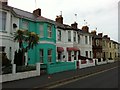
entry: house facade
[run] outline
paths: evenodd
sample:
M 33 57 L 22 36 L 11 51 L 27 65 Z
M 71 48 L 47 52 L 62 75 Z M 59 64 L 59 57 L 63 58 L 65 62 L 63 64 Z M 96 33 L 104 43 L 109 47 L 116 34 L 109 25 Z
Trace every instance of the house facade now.
M 71 26 L 63 24 L 63 18 L 60 14 L 60 16 L 57 16 L 56 19 L 56 24 L 57 28 L 56 32 L 57 32 L 56 38 L 57 42 L 56 41 L 57 53 L 56 51 L 57 55 L 57 60 L 60 61 L 64 61 L 73 62 L 74 60 L 78 60 L 78 56 L 79 48 L 77 46 L 77 28 L 75 28 L 74 29 L 73 24 Z
M 0 8 L 0 52 L 6 53 L 7 58 L 11 61 L 12 65 L 14 62 L 14 53 L 16 50 L 17 48 L 18 50 L 18 43 L 14 42 L 14 32 L 16 32 L 16 31 L 19 27 L 19 19 L 13 10 L 13 8 L 8 6 L 7 3 L 8 2 L 1 3 L 0 1 L 0 6 L 3 6 L 1 7 Z
M 83 56 L 90 58 L 93 58 L 93 54 L 92 51 L 93 53 L 92 48 L 92 34 L 90 34 L 89 29 L 89 27 L 88 26 L 84 26 L 83 25 L 82 30 L 79 31 L 79 38 L 78 39 L 79 43 L 78 41 L 79 45 L 78 43 L 80 50 L 80 55 Z
M 38 62 L 45 64 L 51 63 L 55 63 L 56 61 L 56 29 L 55 25 L 53 21 L 48 19 L 41 16 L 41 9 L 37 9 L 32 12 L 34 13 L 31 13 L 17 9 L 14 9 L 18 15 L 19 14 L 21 17 L 19 23 L 20 23 L 19 26 L 20 24 L 20 29 L 24 30 L 28 30 L 29 31 L 34 32 L 39 35 L 40 39 L 39 40 L 39 44 L 32 49 L 29 50 L 27 55 L 26 56 L 27 64 L 36 64 Z
M 104 35 L 102 39 L 102 49 L 103 55 L 102 53 L 103 57 L 103 58 L 107 59 L 106 60 L 112 57 L 112 54 L 110 54 L 109 49 L 110 37 L 109 39 L 108 35 Z
M 113 60 L 117 60 L 118 58 L 118 43 L 112 40 L 110 40 L 109 47 L 110 45 L 110 50 L 109 50 L 112 55 L 113 56 L 111 56 Z
M 98 35 L 96 34 L 97 32 L 96 31 L 92 31 L 91 34 L 93 35 L 92 42 L 92 46 L 93 54 L 93 58 L 98 58 L 96 59 L 101 58 L 99 59 L 103 58 L 102 55 L 102 33 L 98 33 Z

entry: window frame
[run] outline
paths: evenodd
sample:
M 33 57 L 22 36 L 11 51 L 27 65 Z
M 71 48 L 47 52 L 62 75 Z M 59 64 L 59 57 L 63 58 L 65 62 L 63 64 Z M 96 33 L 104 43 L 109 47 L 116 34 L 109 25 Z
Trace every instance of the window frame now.
M 61 41 L 61 35 L 62 37 L 61 32 L 61 30 L 58 30 L 57 37 L 58 37 L 58 41 Z
M 39 25 L 40 37 L 41 38 L 45 37 L 44 36 L 44 26 L 45 25 L 41 24 Z M 42 33 L 41 34 L 41 32 L 42 32 Z
M 68 42 L 71 42 L 71 31 L 68 31 Z
M 73 34 L 74 32 L 73 37 L 73 41 L 76 42 L 76 32 L 74 30 Z
M 52 25 L 48 25 L 47 28 L 48 34 L 48 38 L 52 38 Z
M 88 39 L 86 35 L 85 38 L 85 44 L 88 44 Z
M 29 22 L 24 20 L 22 20 L 22 29 L 27 30 L 29 30 Z M 27 26 L 24 25 L 27 24 Z
M 44 50 L 43 49 L 39 49 L 40 61 L 40 63 L 43 63 L 44 61 Z M 41 54 L 41 52 L 42 52 L 42 53 Z M 42 59 L 41 60 L 41 58 L 42 58 Z
M 48 62 L 51 63 L 52 63 L 52 49 L 48 49 Z M 50 55 L 49 53 L 50 50 Z M 49 58 L 50 58 L 50 59 L 49 60 Z
M 6 24 L 7 24 L 7 12 L 4 11 L 0 11 L 2 15 L 1 15 L 0 20 L 1 20 L 1 28 L 0 28 L 0 31 L 5 32 L 6 31 Z M 3 17 L 5 15 L 5 17 Z M 3 15 L 3 14 L 5 14 Z M 4 23 L 4 24 L 3 24 Z

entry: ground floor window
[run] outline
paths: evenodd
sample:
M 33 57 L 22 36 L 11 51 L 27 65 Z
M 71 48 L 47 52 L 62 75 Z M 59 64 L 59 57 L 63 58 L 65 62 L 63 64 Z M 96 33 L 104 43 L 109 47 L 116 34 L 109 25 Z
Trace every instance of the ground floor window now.
M 92 51 L 90 51 L 90 58 L 92 58 Z
M 58 61 L 61 61 L 62 58 L 61 57 L 62 53 L 60 52 L 58 52 Z
M 52 49 L 49 49 L 48 52 L 48 62 L 52 62 Z
M 77 54 L 77 51 L 74 51 L 74 60 L 78 59 L 76 58 Z
M 44 52 L 43 49 L 40 49 L 40 63 L 43 63 Z
M 0 52 L 5 52 L 5 47 L 4 46 L 0 46 Z
M 86 55 L 87 58 L 88 56 L 88 51 L 85 51 Z
M 68 51 L 68 61 L 71 61 L 71 51 Z

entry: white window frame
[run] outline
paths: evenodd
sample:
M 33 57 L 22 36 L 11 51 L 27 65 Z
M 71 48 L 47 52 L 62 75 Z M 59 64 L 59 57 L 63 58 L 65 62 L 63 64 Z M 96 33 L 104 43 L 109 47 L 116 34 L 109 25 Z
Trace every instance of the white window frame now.
M 76 42 L 76 32 L 73 32 L 73 41 Z
M 44 28 L 43 24 L 40 24 L 39 26 L 40 34 L 40 38 L 44 37 Z
M 62 37 L 61 32 L 61 30 L 58 30 L 57 37 L 58 37 L 58 41 L 61 41 L 61 35 Z
M 86 35 L 85 38 L 85 44 L 88 44 L 88 39 Z
M 7 12 L 3 11 L 0 11 L 2 14 L 0 17 L 1 22 L 0 20 L 1 24 L 1 26 L 0 31 L 4 31 L 2 32 L 6 31 L 6 26 L 7 22 L 6 24 L 7 20 Z M 3 17 L 3 14 L 5 14 L 5 17 Z M 4 26 L 3 24 L 4 21 Z
M 52 25 L 48 25 L 48 38 L 52 38 Z
M 22 29 L 27 30 L 29 29 L 29 22 L 28 21 L 24 21 L 23 19 L 22 24 Z
M 52 61 L 52 49 L 48 49 L 48 62 L 51 63 Z M 49 52 L 50 50 L 50 54 Z
M 89 36 L 89 43 L 91 46 L 92 41 L 91 43 L 92 39 L 91 38 L 93 37 Z
M 43 63 L 44 59 L 44 50 L 42 49 L 38 50 L 40 51 L 40 63 Z
M 68 42 L 71 42 L 71 31 L 68 31 Z

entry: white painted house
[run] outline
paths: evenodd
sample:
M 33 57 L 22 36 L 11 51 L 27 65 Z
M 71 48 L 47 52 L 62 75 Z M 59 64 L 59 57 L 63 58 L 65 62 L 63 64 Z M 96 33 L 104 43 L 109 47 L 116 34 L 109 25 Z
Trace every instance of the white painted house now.
M 13 64 L 14 55 L 14 52 L 18 47 L 17 43 L 14 42 L 14 33 L 19 27 L 19 19 L 17 18 L 15 13 L 12 9 L 12 7 L 7 6 L 7 2 L 4 3 L 6 4 L 1 4 L 0 2 L 0 5 L 3 7 L 0 7 L 0 52 L 4 51 L 6 54 L 9 60 L 11 60 Z
M 82 30 L 79 30 L 78 35 L 78 48 L 79 46 L 81 56 L 84 56 L 89 58 L 93 58 L 93 54 L 92 51 L 93 53 L 92 48 L 92 36 L 89 32 L 89 27 L 85 26 L 84 27 L 83 25 Z

